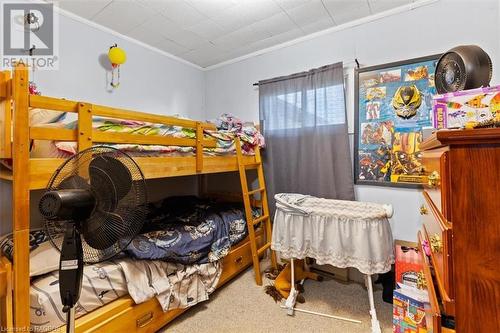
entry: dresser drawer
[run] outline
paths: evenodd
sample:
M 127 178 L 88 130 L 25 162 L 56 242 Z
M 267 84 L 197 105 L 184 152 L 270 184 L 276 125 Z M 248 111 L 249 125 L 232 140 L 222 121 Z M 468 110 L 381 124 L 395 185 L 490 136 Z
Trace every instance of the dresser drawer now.
M 454 315 L 454 310 L 453 305 L 454 293 L 452 251 L 452 228 L 451 224 L 447 222 L 431 200 L 429 195 L 424 190 L 423 194 L 424 198 L 424 203 L 420 209 L 424 230 L 423 237 L 428 241 L 431 248 L 431 261 L 434 268 L 436 279 L 438 289 L 445 309 L 445 313 L 449 315 Z
M 429 298 L 430 308 L 426 316 L 428 325 L 431 320 L 432 322 L 432 332 L 437 333 L 441 333 L 441 313 L 437 296 L 434 286 L 431 272 L 430 263 L 422 247 L 422 243 L 424 239 L 420 231 L 418 234 L 419 251 L 421 254 L 422 258 L 423 274 L 425 279 L 425 283 Z
M 422 162 L 424 166 L 424 171 L 426 176 L 425 180 L 424 187 L 430 197 L 438 209 L 447 220 L 451 220 L 451 214 L 449 192 L 448 188 L 449 184 L 449 147 L 443 147 L 441 148 L 435 149 L 423 152 Z

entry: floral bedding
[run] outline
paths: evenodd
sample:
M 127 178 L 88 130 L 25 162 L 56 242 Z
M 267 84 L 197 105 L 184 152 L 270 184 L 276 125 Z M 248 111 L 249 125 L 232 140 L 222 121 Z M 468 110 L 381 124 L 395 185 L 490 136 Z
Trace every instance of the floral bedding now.
M 212 148 L 204 148 L 204 154 L 216 156 L 235 153 L 235 138 L 239 137 L 242 142 L 242 149 L 244 154 L 253 155 L 255 146 L 264 147 L 265 143 L 262 135 L 252 123 L 245 123 L 231 115 L 227 114 L 222 114 L 215 122 L 217 130 L 204 129 L 204 136 L 207 140 L 211 138 L 216 140 L 216 147 Z M 195 129 L 185 128 L 178 126 L 166 125 L 135 121 L 122 120 L 118 119 L 94 117 L 93 122 L 93 128 L 105 132 L 127 133 L 141 135 L 150 135 L 169 136 L 179 138 L 195 138 L 196 134 Z M 139 153 L 158 153 L 162 154 L 169 153 L 185 155 L 195 153 L 196 147 L 150 145 L 128 144 L 107 144 L 123 151 Z M 56 149 L 69 154 L 76 154 L 77 150 L 77 142 L 60 142 L 55 142 Z M 78 125 L 76 121 L 65 125 L 66 128 L 73 129 Z
M 243 207 L 237 204 L 221 203 L 200 199 L 192 196 L 170 197 L 157 204 L 150 205 L 149 212 L 142 234 L 136 236 L 126 249 L 127 254 L 131 257 L 138 259 L 148 259 L 174 262 L 186 265 L 195 263 L 199 264 L 218 261 L 228 254 L 231 246 L 243 240 L 247 234 L 247 227 Z M 253 214 L 258 215 L 257 209 Z

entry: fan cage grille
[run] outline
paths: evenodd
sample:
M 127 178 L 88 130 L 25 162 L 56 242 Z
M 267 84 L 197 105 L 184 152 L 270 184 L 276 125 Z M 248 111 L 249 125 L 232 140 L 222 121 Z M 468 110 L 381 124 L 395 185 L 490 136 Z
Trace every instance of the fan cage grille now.
M 130 189 L 121 199 L 115 197 L 116 202 L 111 213 L 114 218 L 110 220 L 107 214 L 100 213 L 96 208 L 88 220 L 80 223 L 87 223 L 91 221 L 97 225 L 106 226 L 106 231 L 116 237 L 116 241 L 109 247 L 102 249 L 97 249 L 88 244 L 100 240 L 86 240 L 84 234 L 81 233 L 84 263 L 95 263 L 109 259 L 124 250 L 132 240 L 141 230 L 147 213 L 147 202 L 146 187 L 144 177 L 137 163 L 127 154 L 115 148 L 104 146 L 94 146 L 71 157 L 62 164 L 53 175 L 47 187 L 47 191 L 54 191 L 62 189 L 88 189 L 96 195 L 97 201 L 109 198 L 110 194 L 93 191 L 89 175 L 89 166 L 92 161 L 99 158 L 108 157 L 113 158 L 121 162 L 130 173 L 131 179 Z M 65 231 L 69 221 L 45 219 L 44 223 L 45 229 L 53 245 L 60 251 L 62 246 Z M 105 232 L 93 233 L 92 237 L 107 237 Z M 62 182 L 70 178 L 70 181 Z

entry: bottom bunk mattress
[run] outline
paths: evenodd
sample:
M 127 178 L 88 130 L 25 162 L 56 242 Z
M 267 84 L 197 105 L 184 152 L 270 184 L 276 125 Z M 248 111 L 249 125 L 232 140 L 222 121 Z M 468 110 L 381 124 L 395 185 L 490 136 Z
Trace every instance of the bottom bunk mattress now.
M 215 290 L 222 271 L 222 266 L 220 262 L 197 265 L 183 265 L 157 261 L 137 260 L 124 257 L 116 260 L 85 266 L 80 299 L 75 308 L 75 314 L 77 318 L 90 312 L 127 294 L 138 304 L 156 297 L 164 311 L 192 306 L 209 298 L 209 294 Z M 62 312 L 62 306 L 59 294 L 58 272 L 52 272 L 32 280 L 30 291 L 30 321 L 33 332 L 47 332 L 66 324 L 66 314 Z

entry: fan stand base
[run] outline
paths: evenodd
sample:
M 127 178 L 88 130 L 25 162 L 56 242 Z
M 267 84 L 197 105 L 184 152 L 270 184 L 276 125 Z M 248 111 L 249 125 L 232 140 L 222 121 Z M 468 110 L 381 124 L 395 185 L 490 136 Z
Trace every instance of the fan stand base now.
M 66 333 L 74 333 L 75 331 L 75 309 L 76 308 L 72 307 L 68 310 L 67 314 Z

